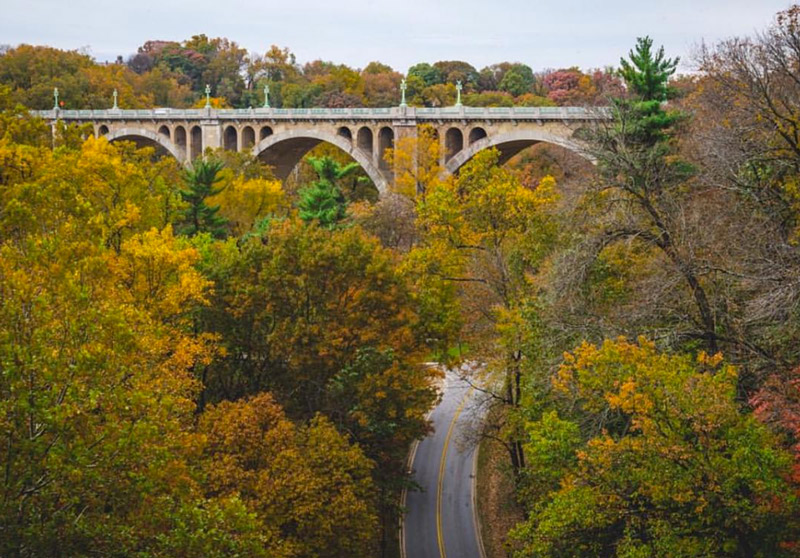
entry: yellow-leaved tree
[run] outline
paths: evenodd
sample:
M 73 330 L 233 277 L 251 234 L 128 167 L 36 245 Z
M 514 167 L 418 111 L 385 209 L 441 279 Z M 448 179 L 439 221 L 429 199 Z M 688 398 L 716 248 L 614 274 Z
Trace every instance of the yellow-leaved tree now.
M 436 130 L 430 125 L 420 125 L 416 131 L 416 136 L 410 136 L 397 139 L 393 148 L 387 149 L 384 156 L 390 168 L 394 169 L 395 176 L 392 189 L 397 193 L 414 200 L 417 196 L 425 198 L 426 193 L 442 183 L 444 170 L 440 163 L 441 150 L 438 136 Z
M 220 206 L 219 214 L 226 219 L 233 235 L 239 237 L 251 231 L 260 220 L 277 213 L 288 208 L 280 180 L 257 177 L 249 178 L 241 174 L 227 180 L 219 193 L 207 199 L 207 203 L 213 206 Z
M 520 363 L 523 356 L 524 328 L 519 327 L 533 303 L 531 279 L 541 264 L 556 231 L 550 215 L 556 203 L 555 180 L 548 175 L 534 188 L 525 187 L 515 174 L 499 165 L 499 151 L 491 149 L 479 153 L 461 169 L 457 177 L 436 181 L 417 204 L 417 226 L 421 241 L 406 257 L 405 268 L 420 287 L 421 306 L 440 313 L 439 326 L 444 331 L 448 323 L 465 323 L 458 340 L 468 345 L 470 357 L 485 364 L 482 382 L 496 396 L 491 399 L 513 410 L 521 404 L 523 386 Z M 507 425 L 508 412 L 494 413 L 497 421 L 488 420 L 484 425 L 485 433 L 502 439 L 508 450 L 515 473 L 525 464 L 519 429 Z M 456 308 L 460 308 L 460 318 L 455 317 Z
M 372 464 L 357 446 L 351 445 L 326 418 L 318 416 L 305 426 L 296 426 L 286 418 L 281 408 L 269 394 L 263 393 L 250 398 L 209 407 L 201 417 L 199 429 L 203 437 L 202 462 L 207 478 L 205 489 L 209 496 L 237 496 L 255 513 L 263 525 L 266 548 L 270 556 L 298 558 L 310 556 L 369 556 L 374 550 L 376 523 L 374 488 L 371 477 Z

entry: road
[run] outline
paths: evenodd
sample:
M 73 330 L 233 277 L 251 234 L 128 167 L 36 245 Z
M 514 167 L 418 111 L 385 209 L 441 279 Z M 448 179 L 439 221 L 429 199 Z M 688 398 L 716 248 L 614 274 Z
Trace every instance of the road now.
M 442 400 L 430 415 L 435 431 L 419 443 L 412 455 L 412 468 L 414 480 L 422 487 L 422 491 L 408 491 L 405 503 L 407 511 L 405 516 L 403 533 L 406 558 L 481 558 L 476 522 L 473 510 L 473 482 L 476 448 L 461 443 L 462 433 L 474 416 L 474 410 L 469 403 L 474 391 L 454 374 L 448 372 L 444 385 Z

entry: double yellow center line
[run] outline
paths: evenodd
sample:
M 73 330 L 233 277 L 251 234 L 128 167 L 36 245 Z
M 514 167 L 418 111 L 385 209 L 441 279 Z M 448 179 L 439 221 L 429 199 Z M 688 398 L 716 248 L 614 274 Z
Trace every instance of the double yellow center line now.
M 455 425 L 465 405 L 471 394 L 474 388 L 470 388 L 457 407 L 452 420 L 449 426 L 444 443 L 441 455 L 437 487 L 436 519 L 438 548 L 441 558 L 446 558 L 442 524 L 442 513 L 443 485 L 448 447 Z

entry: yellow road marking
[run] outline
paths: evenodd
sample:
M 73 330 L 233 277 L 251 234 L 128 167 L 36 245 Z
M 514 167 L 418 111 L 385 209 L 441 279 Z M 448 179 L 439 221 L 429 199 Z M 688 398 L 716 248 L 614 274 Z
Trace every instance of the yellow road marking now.
M 443 482 L 446 462 L 446 457 L 450 439 L 457 420 L 461 412 L 473 389 L 471 386 L 470 388 L 459 404 L 455 412 L 452 420 L 449 426 L 444 443 L 440 463 L 437 490 L 436 518 L 437 528 L 437 538 L 440 556 L 442 558 L 446 558 L 445 546 L 444 544 L 442 524 L 442 513 Z

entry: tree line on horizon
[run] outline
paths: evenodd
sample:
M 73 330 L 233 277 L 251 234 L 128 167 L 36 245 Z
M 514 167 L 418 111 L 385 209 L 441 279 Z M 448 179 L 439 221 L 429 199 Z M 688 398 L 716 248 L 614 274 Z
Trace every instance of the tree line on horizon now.
M 26 44 L 0 49 L 0 82 L 10 86 L 14 100 L 33 109 L 45 109 L 53 107 L 53 88 L 58 87 L 65 109 L 110 109 L 114 89 L 118 90 L 120 107 L 133 109 L 159 106 L 181 108 L 205 105 L 205 85 L 211 85 L 213 106 L 238 108 L 259 107 L 264 104 L 264 86 L 270 86 L 270 106 L 291 108 L 314 107 L 385 107 L 400 104 L 400 80 L 407 79 L 407 102 L 413 106 L 442 107 L 456 103 L 456 82 L 461 80 L 463 87 L 462 103 L 471 106 L 554 106 L 603 104 L 609 95 L 619 94 L 623 82 L 609 69 L 583 71 L 576 67 L 536 72 L 524 63 L 501 62 L 479 69 L 464 61 L 423 62 L 411 66 L 405 75 L 380 62 L 372 62 L 362 69 L 320 60 L 299 64 L 290 49 L 273 46 L 264 54 L 250 53 L 230 39 L 197 35 L 184 41 L 148 40 L 125 60 L 121 56 L 113 63 L 98 63 L 88 54 Z

